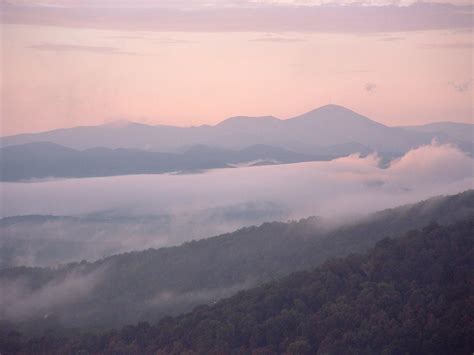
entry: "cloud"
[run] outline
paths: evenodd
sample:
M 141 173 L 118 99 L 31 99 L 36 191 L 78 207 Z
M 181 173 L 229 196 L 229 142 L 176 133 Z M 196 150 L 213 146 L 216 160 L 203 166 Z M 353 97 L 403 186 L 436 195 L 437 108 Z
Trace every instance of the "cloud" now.
M 451 88 L 460 93 L 462 93 L 466 92 L 470 90 L 472 85 L 473 80 L 472 78 L 468 80 L 463 82 L 458 82 L 452 81 L 448 82 L 448 84 Z
M 379 41 L 389 42 L 400 41 L 407 39 L 404 37 L 382 37 L 384 38 L 380 38 Z
M 128 251 L 147 248 L 152 240 L 160 239 L 160 225 L 165 225 L 168 218 L 174 219 L 170 235 L 175 238 L 174 245 L 191 238 L 197 229 L 205 228 L 201 237 L 208 237 L 212 228 L 231 231 L 241 226 L 255 224 L 255 216 L 263 213 L 263 220 L 279 219 L 284 220 L 316 215 L 335 218 L 330 222 L 353 221 L 351 217 L 424 199 L 435 195 L 456 193 L 472 188 L 474 160 L 453 146 L 434 143 L 407 152 L 404 156 L 390 162 L 386 168 L 381 168 L 381 158 L 375 154 L 362 157 L 357 153 L 330 161 L 231 169 L 221 169 L 194 175 L 148 175 L 66 180 L 38 183 L 2 185 L 6 210 L 16 209 L 17 213 L 89 212 L 79 218 L 86 224 L 81 227 L 70 219 L 57 222 L 23 223 L 21 234 L 48 246 L 66 240 L 87 244 L 92 249 L 100 249 L 106 244 L 127 244 Z M 35 270 L 25 271 L 23 278 L 0 278 L 0 319 L 19 321 L 32 317 L 48 318 L 50 314 L 62 314 L 58 310 L 94 300 L 94 291 L 107 279 L 107 273 L 114 270 L 103 267 L 90 271 L 102 264 L 81 264 L 74 268 L 58 267 L 53 280 L 43 280 L 39 287 L 35 276 Z M 250 278 L 241 282 L 231 283 L 221 288 L 200 289 L 193 291 L 165 288 L 143 303 L 145 309 L 182 305 L 187 307 L 197 303 L 212 302 L 254 285 L 257 280 Z M 116 229 L 108 233 L 103 224 L 94 225 L 94 220 L 108 220 Z M 150 239 L 140 238 L 140 229 L 150 232 Z M 279 218 L 265 212 L 276 208 L 281 213 Z M 0 232 L 0 241 L 4 240 L 6 236 L 4 228 Z M 96 211 L 107 207 L 112 208 L 108 213 Z M 42 241 L 43 232 L 51 239 Z M 170 216 L 157 218 L 166 211 Z M 81 251 L 76 245 L 71 251 Z M 36 244 L 29 244 L 27 248 L 34 248 Z M 12 196 L 12 186 L 17 188 Z M 44 279 L 49 273 L 42 273 Z
M 455 43 L 444 43 L 426 44 L 420 45 L 419 48 L 424 49 L 473 49 L 474 47 L 474 42 L 457 42 Z
M 5 278 L 0 281 L 0 319 L 21 320 L 33 316 L 47 317 L 53 309 L 59 306 L 66 306 L 79 300 L 85 297 L 92 292 L 94 288 L 100 281 L 103 274 L 103 270 L 97 270 L 99 271 L 79 273 L 80 272 L 67 273 L 62 280 L 55 279 L 51 282 L 47 282 L 39 288 L 34 288 L 31 281 L 24 279 L 15 279 L 11 281 Z
M 422 181 L 428 184 L 435 184 L 454 181 L 462 179 L 472 174 L 473 160 L 451 145 L 440 145 L 434 142 L 430 145 L 424 146 L 410 151 L 402 157 L 391 162 L 389 167 L 386 172 L 389 176 L 400 184 L 408 186 L 415 186 Z
M 147 41 L 159 44 L 179 44 L 194 43 L 194 41 L 179 39 L 168 37 L 152 37 L 148 36 L 130 35 L 122 35 L 120 36 L 110 36 L 106 38 L 115 39 L 137 40 Z
M 203 289 L 187 292 L 165 291 L 161 292 L 150 300 L 148 302 L 150 306 L 161 306 L 165 305 L 168 306 L 172 305 L 176 306 L 181 304 L 200 304 L 207 303 L 219 300 L 237 293 L 237 292 L 251 287 L 256 285 L 258 280 L 251 278 L 249 278 L 243 282 L 240 282 L 227 287 L 207 289 Z
M 158 44 L 184 44 L 195 43 L 195 41 L 178 39 L 170 38 L 159 38 L 153 41 Z
M 337 74 L 357 73 L 371 73 L 375 72 L 373 70 L 361 69 L 354 69 L 352 70 L 346 70 L 336 71 Z
M 112 1 L 108 0 L 84 0 L 80 2 L 73 0 L 16 0 L 16 4 L 28 5 L 32 5 L 40 7 L 59 8 L 75 8 L 84 6 L 95 8 L 134 8 L 136 7 L 148 9 L 153 8 L 168 8 L 188 10 L 192 9 L 249 7 L 253 8 L 265 6 L 290 6 L 297 7 L 304 6 L 309 7 L 323 5 L 327 6 L 336 5 L 348 5 L 361 4 L 367 6 L 381 6 L 385 5 L 404 6 L 415 4 L 419 0 L 366 0 L 362 1 L 354 0 L 256 0 L 116 0 Z M 434 2 L 457 5 L 470 5 L 470 0 L 435 0 Z
M 252 39 L 249 41 L 254 42 L 262 42 L 281 43 L 287 43 L 302 42 L 306 41 L 306 39 L 296 38 L 273 37 L 264 37 L 260 38 Z
M 194 6 L 192 2 L 183 7 L 175 5 L 171 2 L 152 2 L 83 2 L 69 2 L 62 6 L 43 6 L 26 3 L 4 3 L 2 7 L 2 23 L 7 24 L 17 24 L 80 27 L 134 31 L 166 31 L 223 32 L 242 31 L 265 32 L 324 32 L 355 33 L 394 32 L 473 28 L 472 12 L 473 7 L 468 5 L 460 6 L 435 3 L 417 3 L 407 6 L 354 4 L 322 6 L 298 6 L 286 3 L 277 3 L 234 2 L 234 6 L 204 6 Z
M 377 89 L 377 84 L 373 83 L 366 83 L 364 88 L 366 89 L 364 90 L 370 93 L 374 93 Z
M 187 211 L 180 213 L 167 213 L 163 211 L 159 213 L 136 215 L 130 208 L 114 205 L 107 211 L 97 211 L 76 217 L 60 217 L 46 216 L 42 218 L 37 216 L 14 217 L 0 220 L 0 268 L 16 266 L 48 266 L 83 260 L 97 260 L 103 257 L 139 249 L 156 248 L 180 244 L 186 241 L 220 234 L 235 230 L 243 226 L 259 224 L 269 220 L 285 220 L 291 213 L 283 207 L 269 202 L 251 202 L 236 204 L 222 204 L 218 207 L 193 206 Z
M 116 55 L 139 55 L 136 53 L 123 51 L 113 47 L 97 46 L 74 45 L 70 44 L 61 44 L 45 43 L 29 46 L 28 48 L 41 51 L 62 52 L 84 52 L 97 54 Z

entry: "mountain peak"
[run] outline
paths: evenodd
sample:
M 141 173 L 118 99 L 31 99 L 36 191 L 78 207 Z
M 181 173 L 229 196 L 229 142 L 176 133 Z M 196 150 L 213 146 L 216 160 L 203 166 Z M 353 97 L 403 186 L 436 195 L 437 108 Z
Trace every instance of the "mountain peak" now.
M 325 123 L 335 123 L 348 124 L 357 122 L 380 126 L 384 126 L 354 111 L 342 106 L 334 104 L 328 104 L 312 110 L 303 114 L 290 119 L 292 121 L 317 121 Z
M 323 115 L 321 114 L 336 115 L 354 115 L 361 116 L 361 115 L 354 111 L 343 106 L 334 104 L 327 104 L 314 109 L 296 117 L 299 117 L 311 114 L 318 114 Z
M 335 104 L 328 104 L 326 105 L 320 106 L 320 107 L 313 110 L 313 111 L 328 112 L 334 113 L 338 112 L 353 113 L 357 113 L 343 106 Z
M 125 120 L 126 119 L 116 120 L 104 123 L 101 127 L 114 128 L 118 128 L 116 129 L 131 127 L 150 127 L 152 126 L 143 123 Z
M 126 127 L 132 124 L 132 122 L 124 119 L 117 119 L 119 120 L 115 120 L 107 122 L 103 124 L 104 127 L 117 128 L 121 128 Z
M 248 116 L 234 116 L 236 117 L 231 117 L 217 124 L 216 126 L 223 126 L 228 127 L 239 128 L 243 126 L 256 125 L 271 123 L 280 122 L 278 118 L 271 116 L 258 116 L 254 117 Z

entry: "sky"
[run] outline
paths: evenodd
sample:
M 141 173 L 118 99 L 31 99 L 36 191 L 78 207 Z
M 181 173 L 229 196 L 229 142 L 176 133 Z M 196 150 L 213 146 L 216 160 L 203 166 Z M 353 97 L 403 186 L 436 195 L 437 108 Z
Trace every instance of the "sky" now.
M 473 5 L 468 1 L 424 3 L 402 0 L 336 1 L 314 0 L 161 0 L 85 0 L 80 2 L 69 0 L 0 1 L 1 21 L 0 135 L 7 135 L 83 125 L 95 125 L 118 120 L 185 126 L 217 123 L 228 117 L 239 115 L 257 116 L 270 115 L 285 119 L 330 103 L 343 105 L 386 125 L 413 125 L 439 121 L 473 122 Z

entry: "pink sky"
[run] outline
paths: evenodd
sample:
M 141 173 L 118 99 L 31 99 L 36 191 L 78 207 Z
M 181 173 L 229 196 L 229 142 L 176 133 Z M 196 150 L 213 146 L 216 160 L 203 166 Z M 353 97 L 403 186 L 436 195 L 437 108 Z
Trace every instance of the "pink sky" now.
M 239 1 L 192 2 L 112 1 L 101 0 L 84 2 L 56 1 L 28 2 L 2 3 L 1 135 L 6 135 L 82 125 L 92 125 L 120 119 L 156 124 L 188 125 L 213 124 L 233 115 L 273 115 L 285 119 L 328 103 L 340 104 L 388 125 L 420 124 L 437 121 L 473 122 L 472 82 L 473 76 L 472 7 L 461 1 L 453 5 L 434 4 L 394 6 L 388 1 L 374 1 L 366 5 L 301 6 L 287 1 L 280 5 L 271 2 Z

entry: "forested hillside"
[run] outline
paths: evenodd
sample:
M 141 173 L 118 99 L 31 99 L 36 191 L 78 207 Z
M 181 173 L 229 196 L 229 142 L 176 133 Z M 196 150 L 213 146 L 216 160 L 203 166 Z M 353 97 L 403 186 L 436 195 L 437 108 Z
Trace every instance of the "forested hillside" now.
M 38 333 L 51 327 L 109 327 L 144 321 L 156 321 L 167 315 L 174 315 L 191 310 L 196 305 L 215 302 L 238 292 L 284 276 L 296 271 L 311 269 L 329 258 L 367 250 L 380 239 L 398 236 L 409 230 L 423 227 L 432 221 L 442 224 L 448 224 L 474 215 L 474 190 L 457 195 L 435 198 L 416 204 L 378 212 L 363 219 L 337 226 L 330 226 L 324 220 L 312 218 L 290 223 L 266 223 L 259 227 L 245 228 L 229 234 L 185 244 L 178 247 L 153 249 L 114 256 L 94 263 L 82 262 L 55 268 L 31 268 L 23 267 L 0 270 L 0 282 L 4 295 L 1 305 L 0 319 L 12 321 L 28 332 Z
M 239 294 L 214 305 L 197 307 L 193 312 L 174 318 L 166 318 L 154 325 L 143 323 L 100 334 L 84 334 L 65 338 L 52 333 L 42 338 L 27 340 L 16 333 L 3 334 L 3 349 L 12 353 L 92 353 L 225 354 L 271 354 L 275 353 L 302 354 L 472 354 L 474 343 L 472 284 L 474 265 L 474 217 L 448 227 L 431 224 L 420 231 L 413 231 L 398 239 L 382 239 L 366 256 L 352 255 L 342 259 L 332 259 L 313 271 L 295 273 L 285 278 Z

